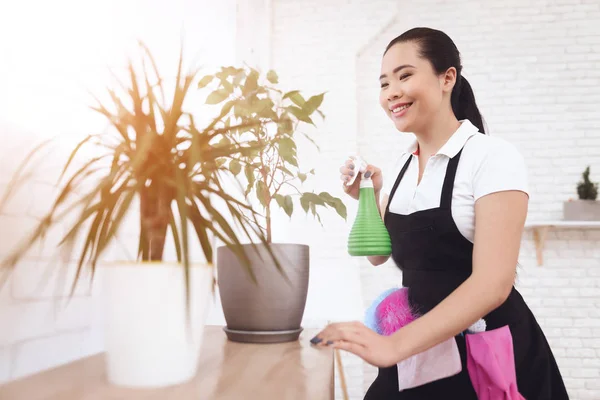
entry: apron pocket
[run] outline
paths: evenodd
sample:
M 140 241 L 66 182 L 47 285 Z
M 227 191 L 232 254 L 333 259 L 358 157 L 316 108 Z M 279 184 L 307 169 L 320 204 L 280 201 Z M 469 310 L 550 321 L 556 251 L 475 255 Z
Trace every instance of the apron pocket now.
M 453 337 L 423 352 L 404 360 L 397 364 L 399 391 L 401 391 L 419 386 L 456 375 L 462 371 L 461 359 L 456 339 Z

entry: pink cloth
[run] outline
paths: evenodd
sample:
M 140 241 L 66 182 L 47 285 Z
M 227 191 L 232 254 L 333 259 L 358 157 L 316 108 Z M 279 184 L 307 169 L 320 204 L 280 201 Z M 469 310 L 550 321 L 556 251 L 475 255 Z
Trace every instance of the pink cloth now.
M 413 356 L 397 364 L 399 389 L 400 391 L 419 386 L 458 374 L 462 369 L 460 354 L 457 346 L 456 339 L 453 337 L 423 352 Z
M 467 348 L 467 368 L 470 378 L 479 400 L 526 400 L 518 391 L 517 386 L 512 337 L 508 325 L 497 329 L 465 335 Z

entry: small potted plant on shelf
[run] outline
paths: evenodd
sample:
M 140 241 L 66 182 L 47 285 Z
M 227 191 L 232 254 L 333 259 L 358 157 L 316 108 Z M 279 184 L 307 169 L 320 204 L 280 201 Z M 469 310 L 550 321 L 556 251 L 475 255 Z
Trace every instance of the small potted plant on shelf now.
M 50 208 L 31 234 L 3 263 L 3 272 L 10 272 L 34 245 L 53 227 L 67 225 L 67 231 L 59 246 L 68 253 L 76 247 L 77 273 L 74 288 L 83 268 L 89 268 L 91 275 L 101 271 L 105 314 L 104 331 L 108 380 L 113 384 L 136 387 L 153 387 L 170 385 L 188 380 L 196 374 L 203 329 L 214 282 L 212 263 L 215 237 L 230 247 L 244 267 L 251 266 L 248 257 L 236 247 L 245 236 L 268 246 L 252 208 L 248 204 L 231 196 L 223 186 L 222 163 L 262 151 L 263 144 L 256 141 L 229 141 L 231 130 L 266 129 L 266 125 L 279 123 L 276 115 L 245 117 L 241 125 L 233 125 L 222 113 L 204 127 L 197 126 L 193 114 L 185 109 L 190 90 L 196 90 L 198 71 L 184 72 L 180 55 L 176 77 L 169 79 L 160 75 L 149 51 L 141 44 L 142 55 L 137 66 L 129 62 L 127 83 L 119 82 L 118 90 L 109 90 L 110 105 L 100 102 L 92 108 L 107 120 L 111 132 L 89 136 L 76 145 L 63 170 L 66 179 L 58 184 L 58 193 Z M 139 233 L 136 261 L 106 262 L 104 257 L 130 214 L 137 216 Z M 26 164 L 15 174 L 8 197 L 25 183 L 20 174 L 27 168 Z M 165 262 L 163 254 L 167 241 L 175 247 L 177 262 Z M 73 169 L 73 161 L 82 155 L 81 149 L 92 145 L 92 156 Z M 196 260 L 190 258 L 191 248 L 203 250 Z M 244 226 L 243 233 L 235 233 L 234 226 Z M 215 203 L 221 205 L 228 212 L 220 211 Z
M 295 243 L 273 243 L 272 220 L 272 207 L 277 206 L 284 210 L 286 216 L 291 217 L 299 204 L 305 213 L 310 213 L 320 221 L 318 208 L 332 208 L 341 218 L 346 218 L 346 208 L 341 199 L 332 196 L 325 192 L 317 193 L 300 190 L 299 186 L 316 171 L 302 169 L 298 161 L 296 141 L 301 134 L 316 146 L 308 134 L 300 132 L 299 125 L 314 125 L 313 117 L 317 114 L 324 116 L 319 109 L 325 94 L 317 94 L 306 99 L 298 90 L 283 92 L 277 88 L 278 78 L 274 71 L 269 71 L 264 78 L 255 69 L 245 68 L 226 78 L 209 76 L 203 79 L 204 84 L 216 80 L 219 86 L 213 97 L 216 103 L 224 102 L 222 114 L 228 112 L 231 120 L 242 126 L 254 119 L 275 119 L 281 121 L 274 130 L 272 126 L 256 126 L 228 131 L 228 139 L 235 143 L 245 138 L 251 143 L 260 143 L 256 151 L 248 152 L 230 160 L 228 164 L 231 174 L 245 177 L 244 194 L 258 200 L 257 211 L 262 212 L 261 226 L 280 267 L 266 257 L 266 245 L 249 243 L 243 246 L 252 266 L 251 271 L 242 270 L 239 259 L 227 245 L 217 248 L 217 271 L 219 292 L 227 325 L 225 329 L 229 339 L 237 341 L 269 343 L 296 340 L 302 330 L 301 325 L 307 295 L 309 275 L 309 246 Z
M 598 184 L 590 181 L 590 167 L 588 166 L 582 174 L 582 180 L 577 185 L 578 200 L 570 200 L 564 203 L 564 220 L 589 221 L 595 221 L 600 220 L 600 202 L 596 201 L 598 193 Z

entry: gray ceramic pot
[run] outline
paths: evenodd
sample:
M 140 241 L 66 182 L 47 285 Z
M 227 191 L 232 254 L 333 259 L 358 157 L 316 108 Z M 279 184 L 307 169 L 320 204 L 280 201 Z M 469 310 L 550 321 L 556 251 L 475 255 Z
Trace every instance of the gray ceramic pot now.
M 230 340 L 257 343 L 272 343 L 296 340 L 302 331 L 301 324 L 306 302 L 309 278 L 309 249 L 308 245 L 272 243 L 271 247 L 281 267 L 287 276 L 287 280 L 277 268 L 265 245 L 243 245 L 244 250 L 250 259 L 257 282 L 253 281 L 250 275 L 233 251 L 224 246 L 217 248 L 217 277 L 221 301 L 227 325 L 225 331 Z
M 575 200 L 564 202 L 564 208 L 563 206 L 564 216 L 564 220 L 579 221 L 600 221 L 600 201 L 588 200 Z

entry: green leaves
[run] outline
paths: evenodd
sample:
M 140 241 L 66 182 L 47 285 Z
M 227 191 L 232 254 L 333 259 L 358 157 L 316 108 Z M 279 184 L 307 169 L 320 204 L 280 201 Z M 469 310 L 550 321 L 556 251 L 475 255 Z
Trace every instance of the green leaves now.
M 317 206 L 320 206 L 325 208 L 330 207 L 334 209 L 342 218 L 347 219 L 347 211 L 346 207 L 341 199 L 332 196 L 326 192 L 322 192 L 318 194 L 310 192 L 306 192 L 301 195 L 300 201 L 303 209 L 307 214 L 310 210 L 313 215 L 318 218 Z
M 292 197 L 290 195 L 284 196 L 280 194 L 276 194 L 278 195 L 275 195 L 275 199 L 280 207 L 284 210 L 289 217 L 291 217 L 293 213 L 294 206 Z
M 294 122 L 292 119 L 288 118 L 280 118 L 278 122 L 277 129 L 277 134 L 280 135 L 293 135 L 294 131 Z
M 323 205 L 325 204 L 325 201 L 320 197 L 316 194 L 311 192 L 306 192 L 302 194 L 302 198 L 304 198 L 307 200 L 308 204 Z
M 258 198 L 260 203 L 263 207 L 267 208 L 270 202 L 270 194 L 267 187 L 263 181 L 261 180 L 260 180 L 256 182 L 256 194 Z
M 582 175 L 582 180 L 577 183 L 577 191 L 579 199 L 584 200 L 596 200 L 598 193 L 598 184 L 591 181 L 589 177 L 590 175 L 590 166 L 587 166 Z
M 234 159 L 235 160 L 231 160 L 229 166 L 230 171 L 235 175 L 237 175 L 241 172 L 241 168 L 242 168 L 240 163 L 238 160 Z
M 273 70 L 269 70 L 271 71 L 268 71 L 267 76 L 268 81 L 272 83 L 273 84 L 277 84 L 278 82 L 278 77 L 277 73 Z
M 329 193 L 323 192 L 318 194 L 311 192 L 305 192 L 300 194 L 300 204 L 305 213 L 310 213 L 321 221 L 318 212 L 318 207 L 325 208 L 330 207 L 334 209 L 338 215 L 345 219 L 347 218 L 347 209 L 341 199 L 333 197 Z M 280 194 L 276 194 L 274 198 L 281 209 L 283 209 L 289 217 L 291 217 L 294 209 L 293 204 L 293 200 L 291 195 L 284 196 Z
M 228 166 L 231 173 L 237 176 L 243 170 L 247 183 L 244 193 L 247 196 L 254 195 L 261 206 L 266 210 L 263 228 L 269 240 L 271 229 L 271 200 L 275 199 L 278 205 L 290 218 L 294 211 L 293 193 L 300 193 L 300 204 L 304 210 L 319 218 L 318 208 L 334 208 L 337 213 L 345 217 L 345 208 L 341 200 L 312 193 L 301 193 L 295 185 L 305 183 L 309 175 L 314 175 L 314 168 L 307 172 L 300 171 L 297 137 L 304 138 L 317 147 L 316 142 L 300 128 L 305 124 L 315 125 L 314 113 L 324 116 L 320 109 L 326 93 L 315 94 L 307 98 L 298 90 L 284 92 L 275 87 L 279 82 L 279 77 L 275 71 L 269 70 L 263 77 L 256 69 L 227 67 L 216 73 L 215 78 L 220 80 L 220 85 L 209 97 L 209 102 L 217 103 L 228 99 L 221 112 L 221 116 L 227 115 L 233 127 L 235 121 L 240 123 L 236 129 L 232 128 L 228 134 L 232 143 L 245 137 L 253 148 L 240 153 L 240 157 L 230 160 Z M 263 122 L 258 126 L 244 126 L 247 122 L 257 120 Z M 203 84 L 211 83 L 207 77 Z M 295 135 L 299 131 L 303 136 Z M 221 165 L 222 161 L 218 161 L 217 165 Z
M 300 199 L 300 202 L 303 209 L 305 213 L 309 213 L 308 212 L 310 206 L 310 202 L 309 199 L 302 195 Z
M 268 98 L 260 99 L 255 98 L 249 103 L 248 108 L 249 112 L 257 115 L 257 117 L 262 118 L 274 120 L 278 119 L 277 118 L 277 114 L 274 108 L 274 104 L 272 100 Z
M 283 97 L 283 99 L 290 99 L 294 105 L 287 106 L 287 111 L 293 115 L 299 120 L 314 125 L 311 115 L 315 112 L 317 112 L 322 116 L 324 115 L 319 109 L 323 102 L 325 93 L 312 96 L 306 101 L 299 91 L 294 90 L 286 93 Z
M 294 141 L 289 137 L 282 137 L 277 143 L 277 147 L 276 149 L 283 160 L 297 167 L 298 165 L 296 158 L 295 159 L 296 153 L 296 145 Z
M 302 108 L 309 115 L 315 112 L 321 105 L 323 101 L 324 97 L 324 93 L 318 95 L 310 97 L 306 102 Z
M 320 192 L 319 196 L 327 205 L 334 208 L 338 215 L 347 220 L 347 211 L 346 207 L 341 199 L 332 196 L 328 193 L 324 192 Z
M 300 168 L 297 139 L 306 139 L 319 150 L 315 140 L 301 128 L 306 124 L 316 127 L 314 114 L 324 115 L 320 109 L 324 101 L 325 93 L 320 93 L 306 97 L 300 90 L 282 91 L 277 88 L 279 77 L 274 70 L 269 70 L 263 75 L 253 68 L 243 68 L 225 67 L 213 75 L 202 78 L 199 87 L 206 87 L 216 79 L 220 85 L 207 97 L 207 103 L 214 104 L 225 102 L 221 110 L 220 118 L 227 118 L 225 123 L 233 127 L 224 135 L 231 139 L 228 143 L 222 141 L 218 143 L 219 148 L 230 146 L 243 138 L 252 146 L 252 150 L 244 150 L 239 156 L 226 161 L 227 157 L 221 158 L 214 163 L 221 168 L 227 161 L 229 170 L 235 176 L 241 174 L 243 170 L 247 183 L 243 194 L 256 197 L 260 205 L 266 211 L 263 229 L 270 239 L 271 225 L 270 201 L 274 199 L 290 218 L 294 211 L 293 196 L 298 193 L 301 207 L 306 213 L 310 213 L 320 220 L 318 210 L 325 208 L 332 208 L 341 216 L 346 219 L 346 210 L 341 200 L 324 193 L 318 194 L 307 192 L 303 193 L 295 186 L 304 184 L 315 171 L 311 168 L 308 173 Z M 250 126 L 246 124 L 255 121 L 261 121 L 259 125 Z
M 249 74 L 247 76 L 246 81 L 243 87 L 242 92 L 245 96 L 252 94 L 252 92 L 256 91 L 258 87 L 258 83 L 259 73 L 255 70 L 251 70 Z
M 219 89 L 214 91 L 208 96 L 206 100 L 206 104 L 213 105 L 221 103 L 223 101 L 229 97 L 229 93 L 225 90 L 223 89 Z
M 285 196 L 284 209 L 286 213 L 289 217 L 291 217 L 293 212 L 293 203 L 292 199 L 290 195 L 286 195 L 288 196 Z
M 205 87 L 213 81 L 214 77 L 211 75 L 206 75 L 208 76 L 204 76 L 199 82 L 198 85 L 198 89 L 201 89 Z
M 288 98 L 295 104 L 300 107 L 304 105 L 306 101 L 305 100 L 298 90 L 294 90 L 287 93 L 283 96 L 283 100 Z
M 310 117 L 310 113 L 306 112 L 304 109 L 294 106 L 287 106 L 287 111 L 291 113 L 293 115 L 299 120 L 314 125 L 314 123 Z
M 244 168 L 245 175 L 248 182 L 247 188 L 245 192 L 246 197 L 249 193 L 250 193 L 254 185 L 255 181 L 254 168 L 249 164 L 247 164 Z

